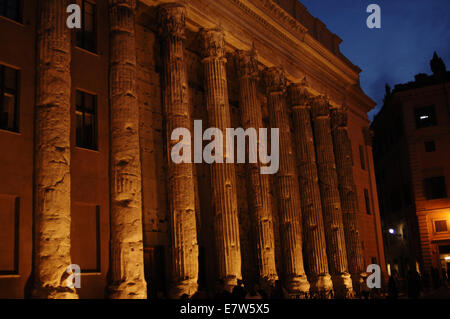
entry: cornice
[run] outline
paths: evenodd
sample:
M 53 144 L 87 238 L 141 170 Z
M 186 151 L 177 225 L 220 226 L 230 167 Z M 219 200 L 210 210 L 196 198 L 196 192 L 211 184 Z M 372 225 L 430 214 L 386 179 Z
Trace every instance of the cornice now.
M 299 82 L 306 76 L 310 84 L 311 93 L 315 95 L 324 94 L 328 95 L 331 105 L 340 105 L 346 98 L 350 87 L 359 86 L 359 67 L 352 67 L 307 33 L 308 29 L 272 0 L 225 0 L 221 1 L 201 0 L 192 0 L 188 1 L 181 1 L 186 7 L 186 28 L 196 33 L 202 28 L 212 28 L 219 25 L 224 29 L 227 51 L 242 50 L 250 50 L 254 44 L 259 53 L 256 60 L 265 67 L 279 66 L 284 68 L 289 82 Z M 357 108 L 362 108 L 365 113 L 373 107 L 372 100 L 361 91 L 365 98 L 351 88 L 357 100 L 365 106 L 356 105 Z M 163 0 L 142 0 L 148 5 L 157 5 L 163 2 L 174 2 Z
M 247 2 L 251 2 L 262 5 L 260 6 L 269 12 L 271 17 L 276 18 L 279 23 L 284 25 L 288 29 L 294 33 L 302 34 L 303 36 L 307 33 L 308 29 L 304 26 L 297 20 L 288 13 L 274 2 L 270 0 L 250 0 Z M 244 1 L 236 0 L 232 0 L 232 1 L 241 5 L 245 2 Z

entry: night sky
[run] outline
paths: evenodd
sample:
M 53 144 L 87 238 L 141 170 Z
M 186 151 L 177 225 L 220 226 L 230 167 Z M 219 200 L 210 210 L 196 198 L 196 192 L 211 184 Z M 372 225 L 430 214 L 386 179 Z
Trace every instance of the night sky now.
M 300 0 L 312 15 L 322 20 L 332 32 L 341 37 L 343 41 L 340 47 L 342 53 L 363 70 L 361 74 L 361 85 L 366 94 L 377 102 L 376 108 L 369 113 L 370 120 L 381 107 L 385 89 L 385 82 L 393 88 L 395 84 L 413 81 L 415 73 L 431 73 L 429 62 L 435 50 L 444 61 L 449 71 L 450 67 L 450 0 L 444 0 L 304 0 Z M 369 15 L 366 11 L 367 6 L 372 3 L 377 4 L 381 7 L 381 29 L 369 29 L 366 25 L 366 20 Z

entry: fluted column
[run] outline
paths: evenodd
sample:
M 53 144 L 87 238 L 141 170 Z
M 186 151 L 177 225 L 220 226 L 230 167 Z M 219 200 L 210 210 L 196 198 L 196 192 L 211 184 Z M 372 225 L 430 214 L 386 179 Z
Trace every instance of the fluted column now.
M 350 275 L 348 269 L 345 240 L 341 206 L 338 185 L 338 181 L 333 146 L 333 141 L 331 133 L 329 103 L 325 96 L 317 96 L 312 101 L 312 115 L 314 126 L 314 133 L 316 149 L 318 174 L 326 238 L 328 261 L 336 297 L 341 298 L 346 298 L 351 297 L 353 293 Z
M 38 54 L 37 61 L 36 116 L 35 135 L 36 139 L 35 152 L 35 222 L 36 238 L 34 261 L 34 271 L 35 279 L 33 293 L 33 297 L 40 298 L 59 298 L 64 299 L 77 298 L 76 290 L 68 287 L 66 268 L 71 264 L 70 249 L 71 245 L 70 230 L 71 225 L 70 150 L 70 113 L 71 79 L 70 69 L 71 57 L 71 43 L 70 32 L 66 25 L 66 9 L 69 1 L 61 0 L 40 0 L 39 5 L 39 18 L 37 36 L 37 46 Z
M 303 262 L 302 243 L 301 209 L 299 195 L 299 188 L 295 165 L 295 156 L 293 150 L 293 141 L 291 133 L 285 95 L 286 85 L 286 80 L 283 69 L 275 67 L 270 68 L 266 68 L 264 72 L 264 81 L 267 91 L 267 95 L 269 110 L 270 122 L 271 128 L 279 128 L 279 170 L 275 177 L 278 194 L 281 244 L 283 253 L 284 277 L 285 286 L 291 293 L 300 295 L 308 293 L 310 287 L 305 274 Z
M 270 192 L 270 179 L 269 175 L 261 174 L 260 170 L 262 163 L 247 163 L 247 178 L 250 189 L 250 194 L 249 204 L 255 225 L 257 244 L 257 252 L 260 282 L 263 287 L 273 286 L 276 279 L 278 279 L 275 261 L 275 244 L 273 226 L 272 206 Z M 254 51 L 237 51 L 235 55 L 238 76 L 240 87 L 239 103 L 241 110 L 241 118 L 244 129 L 253 128 L 258 131 L 263 125 L 261 106 L 258 100 L 257 93 L 258 69 Z
M 347 253 L 348 265 L 353 280 L 353 284 L 356 290 L 360 285 L 361 274 L 364 272 L 364 261 L 359 231 L 357 214 L 358 212 L 358 202 L 355 181 L 354 183 L 353 168 L 352 149 L 350 140 L 347 129 L 347 108 L 345 107 L 331 109 L 331 123 L 337 172 L 342 210 Z
M 162 51 L 163 79 L 162 83 L 164 115 L 166 119 L 166 138 L 167 148 L 166 153 L 168 164 L 168 191 L 171 232 L 171 251 L 172 261 L 171 275 L 172 285 L 170 293 L 171 297 L 178 298 L 184 294 L 191 295 L 195 293 L 198 287 L 198 250 L 195 206 L 194 163 L 174 163 L 171 159 L 171 150 L 173 145 L 180 142 L 179 140 L 171 140 L 172 131 L 177 128 L 191 128 L 191 122 L 189 106 L 188 89 L 184 56 L 185 24 L 185 7 L 181 5 L 172 3 L 163 5 L 159 9 L 160 34 L 162 41 Z
M 316 160 L 314 140 L 311 122 L 310 105 L 310 94 L 308 93 L 306 81 L 291 85 L 289 89 L 290 104 L 292 109 L 294 129 L 296 139 L 298 166 L 300 189 L 301 209 L 303 218 L 304 259 L 309 271 L 308 278 L 311 284 L 311 294 L 321 297 L 328 297 L 333 288 L 331 278 L 329 274 L 326 250 L 326 244 L 321 201 Z
M 226 287 L 230 289 L 237 284 L 237 279 L 241 279 L 241 259 L 237 199 L 235 169 L 234 164 L 218 163 L 213 162 L 211 166 L 211 180 L 214 217 L 214 223 L 218 272 L 219 278 L 224 280 Z M 226 70 L 225 65 L 227 61 L 224 56 L 225 46 L 223 29 L 201 29 L 202 47 L 202 62 L 204 70 L 204 79 L 205 97 L 209 123 L 210 127 L 218 128 L 223 132 L 224 138 L 223 145 L 226 145 L 226 128 L 231 128 L 231 121 L 228 97 Z
M 146 283 L 144 277 L 143 252 L 143 236 L 141 190 L 141 169 L 139 139 L 139 110 L 137 101 L 136 78 L 135 14 L 136 0 L 109 0 L 110 38 L 110 163 L 111 200 L 110 204 L 111 214 L 110 224 L 111 232 L 111 241 L 110 246 L 111 252 L 110 267 L 111 279 L 109 287 L 109 297 L 114 298 L 146 298 L 147 292 Z

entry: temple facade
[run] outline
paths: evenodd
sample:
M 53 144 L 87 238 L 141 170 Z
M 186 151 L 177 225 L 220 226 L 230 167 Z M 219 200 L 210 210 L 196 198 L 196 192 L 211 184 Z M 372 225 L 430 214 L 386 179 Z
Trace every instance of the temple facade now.
M 81 29 L 68 29 L 66 7 L 74 1 L 62 0 L 8 1 L 8 8 L 0 13 L 0 274 L 0 298 L 152 298 L 163 293 L 173 299 L 200 291 L 213 292 L 219 279 L 229 291 L 241 281 L 247 286 L 257 285 L 266 290 L 279 281 L 290 298 L 350 298 L 358 294 L 368 264 L 378 264 L 384 273 L 385 265 L 372 156 L 371 134 L 367 112 L 376 105 L 359 87 L 359 69 L 338 50 L 341 39 L 295 0 L 158 1 L 114 0 L 76 0 L 82 11 Z M 279 170 L 273 175 L 259 173 L 265 163 L 173 163 L 170 150 L 178 141 L 171 139 L 173 130 L 182 127 L 194 130 L 194 120 L 201 120 L 205 128 L 279 128 Z M 80 266 L 80 287 L 70 288 L 72 265 Z

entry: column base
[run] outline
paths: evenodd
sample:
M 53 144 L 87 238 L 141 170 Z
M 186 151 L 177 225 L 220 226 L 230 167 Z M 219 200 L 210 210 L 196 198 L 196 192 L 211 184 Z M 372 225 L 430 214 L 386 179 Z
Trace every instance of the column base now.
M 224 289 L 229 292 L 232 293 L 234 287 L 237 286 L 238 282 L 238 278 L 237 277 L 233 275 L 230 275 L 225 278 L 223 278 L 224 284 Z
M 131 282 L 133 281 L 123 282 L 109 285 L 108 290 L 108 297 L 111 299 L 147 299 L 147 286 L 145 281 Z
M 332 278 L 334 289 L 335 298 L 338 299 L 350 299 L 354 298 L 354 294 L 351 276 L 350 275 L 349 273 L 341 273 L 343 274 L 333 275 Z
M 266 290 L 271 290 L 274 286 L 275 288 L 275 282 L 279 279 L 277 275 L 275 274 L 273 274 L 268 276 L 262 277 L 259 278 L 259 282 L 261 289 Z
M 330 275 L 327 273 L 328 274 L 323 274 L 319 275 L 311 280 L 311 283 L 310 294 L 312 298 L 327 299 L 331 299 L 333 294 L 333 283 Z
M 363 275 L 365 275 L 364 271 L 363 273 L 357 273 L 351 274 L 354 292 L 355 292 L 355 295 L 359 296 L 361 293 L 361 289 L 363 285 L 366 285 L 364 278 L 367 278 Z
M 286 288 L 289 295 L 291 299 L 303 299 L 308 298 L 310 289 L 310 285 L 305 275 L 302 276 L 293 276 L 289 278 L 286 282 Z
M 35 299 L 79 299 L 79 297 L 75 289 L 71 288 L 61 287 L 41 287 L 33 289 L 32 294 L 32 298 Z
M 173 283 L 169 291 L 169 298 L 172 299 L 179 299 L 183 296 L 186 295 L 190 297 L 195 294 L 198 290 L 198 288 L 197 279 L 190 279 L 192 280 L 188 280 L 177 282 L 178 283 Z

